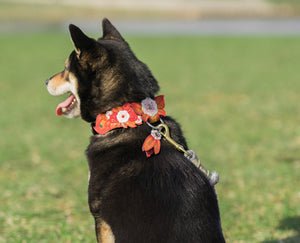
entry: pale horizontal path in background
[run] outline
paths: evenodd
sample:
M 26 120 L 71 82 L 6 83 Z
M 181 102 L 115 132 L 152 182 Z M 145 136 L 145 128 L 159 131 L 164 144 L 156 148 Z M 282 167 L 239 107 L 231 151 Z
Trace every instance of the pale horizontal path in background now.
M 280 35 L 300 35 L 300 18 L 293 19 L 256 19 L 214 20 L 204 20 L 190 21 L 174 20 L 170 21 L 164 20 L 157 21 L 153 20 L 142 20 L 138 21 L 134 20 L 111 20 L 114 25 L 124 34 L 145 35 Z M 89 21 L 77 20 L 69 20 L 62 23 L 51 24 L 41 23 L 30 23 L 26 22 L 14 23 L 0 23 L 0 33 L 27 32 L 32 32 L 52 30 L 57 30 L 67 32 L 68 25 L 71 23 L 76 24 L 87 32 L 92 33 L 98 33 L 101 28 L 101 20 L 97 21 Z

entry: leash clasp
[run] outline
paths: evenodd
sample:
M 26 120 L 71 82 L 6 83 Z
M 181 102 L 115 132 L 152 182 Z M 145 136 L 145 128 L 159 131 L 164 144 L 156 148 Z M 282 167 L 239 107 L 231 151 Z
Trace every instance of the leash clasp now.
M 183 148 L 183 146 L 175 142 L 170 136 L 169 128 L 166 124 L 162 123 L 157 126 L 158 130 L 163 137 L 178 150 L 181 152 L 182 152 L 188 155 L 188 156 L 192 156 Z

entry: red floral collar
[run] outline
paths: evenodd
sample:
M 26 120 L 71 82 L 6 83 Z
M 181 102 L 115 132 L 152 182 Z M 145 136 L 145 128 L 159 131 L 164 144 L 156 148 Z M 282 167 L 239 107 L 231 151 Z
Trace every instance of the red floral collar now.
M 161 116 L 163 117 L 167 115 L 164 110 L 165 104 L 163 95 L 159 95 L 155 99 L 147 98 L 141 101 L 141 103 L 127 103 L 122 106 L 116 107 L 109 111 L 104 114 L 100 114 L 97 116 L 95 126 L 93 126 L 94 131 L 99 134 L 103 135 L 112 130 L 116 128 L 129 128 L 127 127 L 133 128 L 143 124 L 143 122 L 155 123 L 159 121 Z M 144 143 L 142 148 L 146 153 L 147 157 L 150 157 L 153 153 L 158 154 L 160 150 L 160 143 L 161 135 L 153 129 L 151 133 L 147 138 Z

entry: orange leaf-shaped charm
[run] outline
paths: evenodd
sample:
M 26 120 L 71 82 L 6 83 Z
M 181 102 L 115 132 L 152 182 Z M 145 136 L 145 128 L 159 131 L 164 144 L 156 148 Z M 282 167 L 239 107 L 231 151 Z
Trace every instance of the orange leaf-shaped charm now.
M 155 144 L 154 145 L 154 153 L 157 154 L 160 152 L 161 143 L 160 140 L 156 140 Z
M 143 151 L 148 151 L 152 149 L 154 147 L 156 139 L 155 141 L 155 138 L 151 135 L 149 135 L 145 140 L 143 145 L 142 148 Z
M 160 152 L 161 144 L 160 140 L 161 138 L 161 134 L 156 130 L 152 130 L 150 135 L 146 138 L 142 147 L 142 150 L 146 152 L 147 157 L 150 157 L 154 152 L 154 154 L 158 154 Z

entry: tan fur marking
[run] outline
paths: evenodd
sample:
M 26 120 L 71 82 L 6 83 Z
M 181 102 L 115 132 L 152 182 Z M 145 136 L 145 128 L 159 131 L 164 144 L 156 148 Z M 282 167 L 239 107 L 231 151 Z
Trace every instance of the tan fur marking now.
M 49 84 L 53 90 L 55 90 L 60 86 L 67 82 L 65 79 L 65 71 L 64 71 L 60 73 L 59 73 L 50 79 Z
M 67 69 L 68 70 L 70 66 L 69 59 L 68 57 L 65 62 L 65 69 Z
M 115 238 L 109 225 L 104 221 L 102 221 L 101 224 L 100 232 L 100 236 L 99 238 L 101 243 L 113 243 L 115 242 Z

